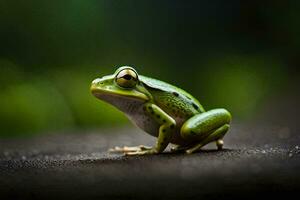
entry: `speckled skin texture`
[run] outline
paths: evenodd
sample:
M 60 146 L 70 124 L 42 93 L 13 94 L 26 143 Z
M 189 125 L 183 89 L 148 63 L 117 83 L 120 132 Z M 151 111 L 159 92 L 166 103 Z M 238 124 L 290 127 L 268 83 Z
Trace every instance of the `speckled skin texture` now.
M 153 102 L 157 105 L 165 112 L 176 121 L 176 125 L 172 135 L 171 143 L 181 145 L 185 145 L 186 141 L 181 137 L 180 132 L 181 127 L 184 122 L 194 115 L 201 112 L 199 108 L 201 107 L 198 107 L 197 111 L 193 106 L 193 104 L 196 105 L 192 100 L 181 94 L 179 94 L 175 92 L 170 91 L 170 92 L 161 91 L 153 88 L 147 87 L 148 91 L 149 90 L 153 97 Z M 157 136 L 158 133 L 157 128 L 154 133 L 152 133 L 148 132 L 152 135 Z

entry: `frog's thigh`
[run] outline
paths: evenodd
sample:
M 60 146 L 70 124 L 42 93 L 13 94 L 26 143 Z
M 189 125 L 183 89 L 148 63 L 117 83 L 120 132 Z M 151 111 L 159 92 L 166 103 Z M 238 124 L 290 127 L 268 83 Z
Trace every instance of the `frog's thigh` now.
M 218 140 L 223 138 L 229 127 L 230 119 L 231 121 L 231 116 L 229 112 L 227 110 L 223 109 L 214 109 L 209 111 L 195 115 L 184 123 L 181 129 L 181 136 L 188 141 L 194 142 L 195 143 L 206 142 L 208 143 L 201 145 L 203 146 L 210 142 L 214 141 L 218 141 Z M 221 145 L 223 141 L 219 141 L 217 144 Z M 220 127 L 224 127 L 221 130 L 217 131 Z M 215 133 L 213 132 L 218 131 Z M 210 137 L 208 136 L 213 135 Z M 223 126 L 226 125 L 225 127 Z M 209 140 L 208 142 L 206 141 Z
M 229 130 L 229 125 L 227 124 L 224 125 L 215 130 L 207 137 L 201 141 L 200 142 L 189 149 L 186 150 L 186 153 L 190 154 L 200 149 L 201 148 L 205 145 L 211 142 L 216 141 L 216 143 L 218 147 L 218 149 L 222 149 L 223 143 L 222 139 L 227 131 Z

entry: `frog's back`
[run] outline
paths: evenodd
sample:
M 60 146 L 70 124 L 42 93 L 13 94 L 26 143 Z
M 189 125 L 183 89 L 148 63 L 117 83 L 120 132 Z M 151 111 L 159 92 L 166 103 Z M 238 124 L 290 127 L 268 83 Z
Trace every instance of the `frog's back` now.
M 175 86 L 165 82 L 155 79 L 144 76 L 140 76 L 140 79 L 152 96 L 155 104 L 156 104 L 167 113 L 175 119 L 179 118 L 179 119 L 184 121 L 194 115 L 198 113 L 205 112 L 202 106 L 197 99 L 187 92 Z

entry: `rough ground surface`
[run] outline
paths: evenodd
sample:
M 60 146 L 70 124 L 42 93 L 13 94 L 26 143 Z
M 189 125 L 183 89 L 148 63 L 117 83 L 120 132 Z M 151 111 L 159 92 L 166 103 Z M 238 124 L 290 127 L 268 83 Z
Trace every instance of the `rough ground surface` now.
M 115 130 L 110 129 L 80 133 L 59 133 L 23 139 L 0 139 L 0 187 L 1 199 L 35 199 L 56 198 L 89 199 L 126 198 L 149 199 L 160 198 L 167 199 L 171 198 L 192 199 L 196 198 L 215 199 L 229 199 L 242 197 L 247 199 L 265 196 L 288 197 L 296 194 L 300 187 L 300 140 L 297 128 L 266 126 L 256 127 L 233 124 L 231 130 L 225 139 L 225 151 L 215 151 L 215 145 L 209 146 L 203 151 L 190 155 L 165 153 L 161 155 L 138 157 L 125 157 L 121 155 L 107 153 L 107 148 L 119 145 L 136 145 L 141 144 L 152 145 L 155 139 L 134 128 L 127 128 Z

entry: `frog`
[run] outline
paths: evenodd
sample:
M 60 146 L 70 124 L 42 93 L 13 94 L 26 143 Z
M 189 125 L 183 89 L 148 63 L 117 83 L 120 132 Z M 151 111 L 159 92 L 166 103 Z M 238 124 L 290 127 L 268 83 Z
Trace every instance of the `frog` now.
M 121 66 L 113 74 L 94 79 L 90 87 L 91 94 L 98 99 L 110 104 L 118 109 L 126 115 L 135 125 L 143 130 L 147 133 L 157 138 L 155 145 L 151 146 L 140 145 L 131 147 L 127 146 L 110 148 L 110 152 L 122 153 L 127 156 L 157 154 L 163 153 L 169 144 L 172 144 L 170 152 L 183 152 L 187 154 L 191 154 L 198 151 L 207 144 L 215 142 L 217 150 L 222 150 L 224 145 L 223 138 L 230 128 L 231 116 L 230 112 L 223 108 L 217 108 L 206 111 L 197 99 L 183 89 L 163 81 L 138 74 L 135 68 L 128 66 Z

